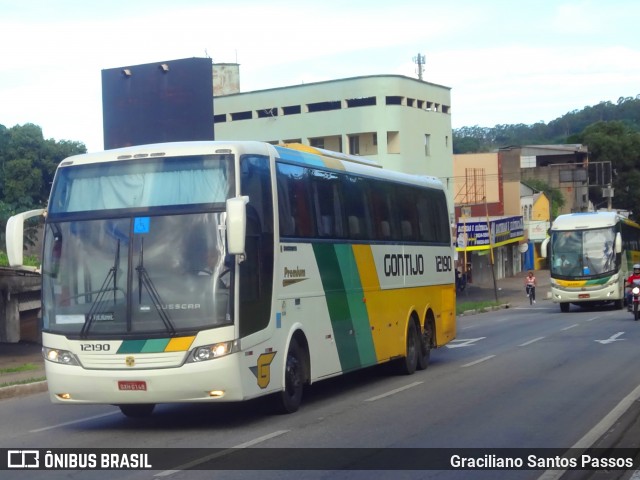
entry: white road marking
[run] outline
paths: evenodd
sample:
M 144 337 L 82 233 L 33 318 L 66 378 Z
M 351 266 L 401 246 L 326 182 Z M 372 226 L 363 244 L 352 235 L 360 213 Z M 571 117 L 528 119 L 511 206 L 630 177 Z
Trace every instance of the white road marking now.
M 568 330 L 576 327 L 580 325 L 578 324 L 574 324 L 572 325 L 571 325 L 561 329 L 562 331 L 566 331 Z
M 83 418 L 50 426 L 32 430 L 29 431 L 29 433 L 39 433 L 45 431 L 50 430 L 61 427 L 74 424 L 81 423 L 92 420 L 109 416 L 118 414 L 121 412 L 117 411 Z
M 487 337 L 478 337 L 480 338 L 466 339 L 456 339 L 447 344 L 447 348 L 457 348 L 471 346 L 476 342 L 484 339 Z
M 612 343 L 616 341 L 622 341 L 626 339 L 621 339 L 617 338 L 619 337 L 625 333 L 626 332 L 619 332 L 604 340 L 593 340 L 596 342 L 603 344 L 607 344 Z
M 470 363 L 462 365 L 463 369 L 465 367 L 469 367 L 483 362 L 495 357 L 497 355 L 490 355 L 486 357 L 485 357 Z
M 365 400 L 365 401 L 370 402 L 371 402 L 387 397 L 391 396 L 403 391 L 414 387 L 419 385 L 423 383 L 424 382 L 415 382 L 402 387 L 398 388 L 377 396 L 375 396 Z
M 570 449 L 579 449 L 583 451 L 589 448 L 617 422 L 622 415 L 629 409 L 632 404 L 640 398 L 640 384 L 631 393 L 621 400 L 619 404 L 615 407 L 596 425 L 575 444 Z M 558 480 L 567 470 L 548 470 L 537 479 L 539 480 Z
M 206 462 L 232 453 L 235 449 L 246 448 L 276 437 L 289 432 L 289 430 L 279 430 L 246 442 L 217 452 L 178 466 L 173 469 L 164 471 L 154 475 L 154 477 L 165 477 L 181 471 L 188 469 Z
M 545 338 L 544 336 L 542 337 L 538 337 L 533 339 L 529 341 L 519 345 L 521 347 L 527 346 L 532 344 Z

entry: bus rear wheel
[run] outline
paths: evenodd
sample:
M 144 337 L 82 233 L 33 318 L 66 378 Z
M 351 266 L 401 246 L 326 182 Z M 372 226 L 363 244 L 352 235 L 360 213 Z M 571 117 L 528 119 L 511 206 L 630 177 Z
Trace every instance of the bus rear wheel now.
M 420 341 L 417 327 L 416 326 L 416 322 L 412 319 L 410 319 L 407 329 L 406 346 L 406 353 L 404 357 L 398 360 L 398 372 L 401 374 L 410 375 L 414 373 L 418 365 L 418 358 L 420 350 Z
M 277 411 L 281 413 L 293 413 L 297 411 L 301 404 L 305 379 L 304 368 L 304 362 L 302 350 L 296 340 L 292 338 L 285 363 L 285 384 L 284 389 L 275 396 L 276 406 Z
M 433 325 L 428 318 L 425 322 L 424 330 L 420 339 L 419 344 L 419 353 L 417 359 L 417 370 L 426 370 L 429 364 L 431 349 L 434 344 L 434 334 Z
M 155 404 L 122 404 L 118 406 L 124 415 L 130 418 L 144 418 L 150 416 L 155 408 Z

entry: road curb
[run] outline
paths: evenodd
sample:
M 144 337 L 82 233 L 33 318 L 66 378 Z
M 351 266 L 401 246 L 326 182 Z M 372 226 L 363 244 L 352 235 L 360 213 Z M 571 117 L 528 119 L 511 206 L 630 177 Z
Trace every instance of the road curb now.
M 497 306 L 484 307 L 480 309 L 476 309 L 466 310 L 456 316 L 460 317 L 479 314 L 486 313 L 503 309 L 507 309 L 512 306 L 508 303 L 504 303 L 506 304 L 496 305 Z
M 42 392 L 47 391 L 48 387 L 47 381 L 40 381 L 36 382 L 23 384 L 12 385 L 0 388 L 0 400 L 3 399 L 33 394 Z

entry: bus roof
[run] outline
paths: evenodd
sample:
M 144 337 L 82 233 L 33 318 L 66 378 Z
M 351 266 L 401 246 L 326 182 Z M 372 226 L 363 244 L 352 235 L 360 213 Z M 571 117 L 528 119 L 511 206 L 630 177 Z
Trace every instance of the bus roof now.
M 273 155 L 300 164 L 345 171 L 398 182 L 440 189 L 444 189 L 441 180 L 435 177 L 411 174 L 385 169 L 376 162 L 368 158 L 340 153 L 299 144 L 273 145 L 265 142 L 255 141 L 190 141 L 188 142 L 172 142 L 134 146 L 77 155 L 67 158 L 60 163 L 59 167 L 96 163 L 123 161 L 146 158 L 161 158 L 173 156 L 232 153 L 245 154 Z
M 626 223 L 636 227 L 640 227 L 636 224 L 616 212 L 608 212 L 583 212 L 559 215 L 552 223 L 551 230 L 577 230 L 592 229 L 613 226 L 620 222 Z
M 431 176 L 412 174 L 386 169 L 373 160 L 364 157 L 326 150 L 299 144 L 286 144 L 282 145 L 273 145 L 281 159 L 313 167 L 317 167 L 349 172 L 360 175 L 365 175 L 391 181 L 439 189 L 444 189 L 443 183 L 439 178 Z

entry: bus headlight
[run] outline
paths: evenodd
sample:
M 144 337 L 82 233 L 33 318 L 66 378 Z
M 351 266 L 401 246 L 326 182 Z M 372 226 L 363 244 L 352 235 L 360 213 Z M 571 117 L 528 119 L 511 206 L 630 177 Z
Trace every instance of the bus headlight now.
M 46 360 L 56 363 L 67 365 L 80 365 L 74 354 L 70 352 L 65 350 L 42 347 L 43 355 Z
M 234 342 L 230 341 L 226 342 L 221 342 L 214 344 L 197 347 L 193 349 L 188 359 L 188 363 L 205 361 L 222 357 L 234 352 L 236 350 Z

